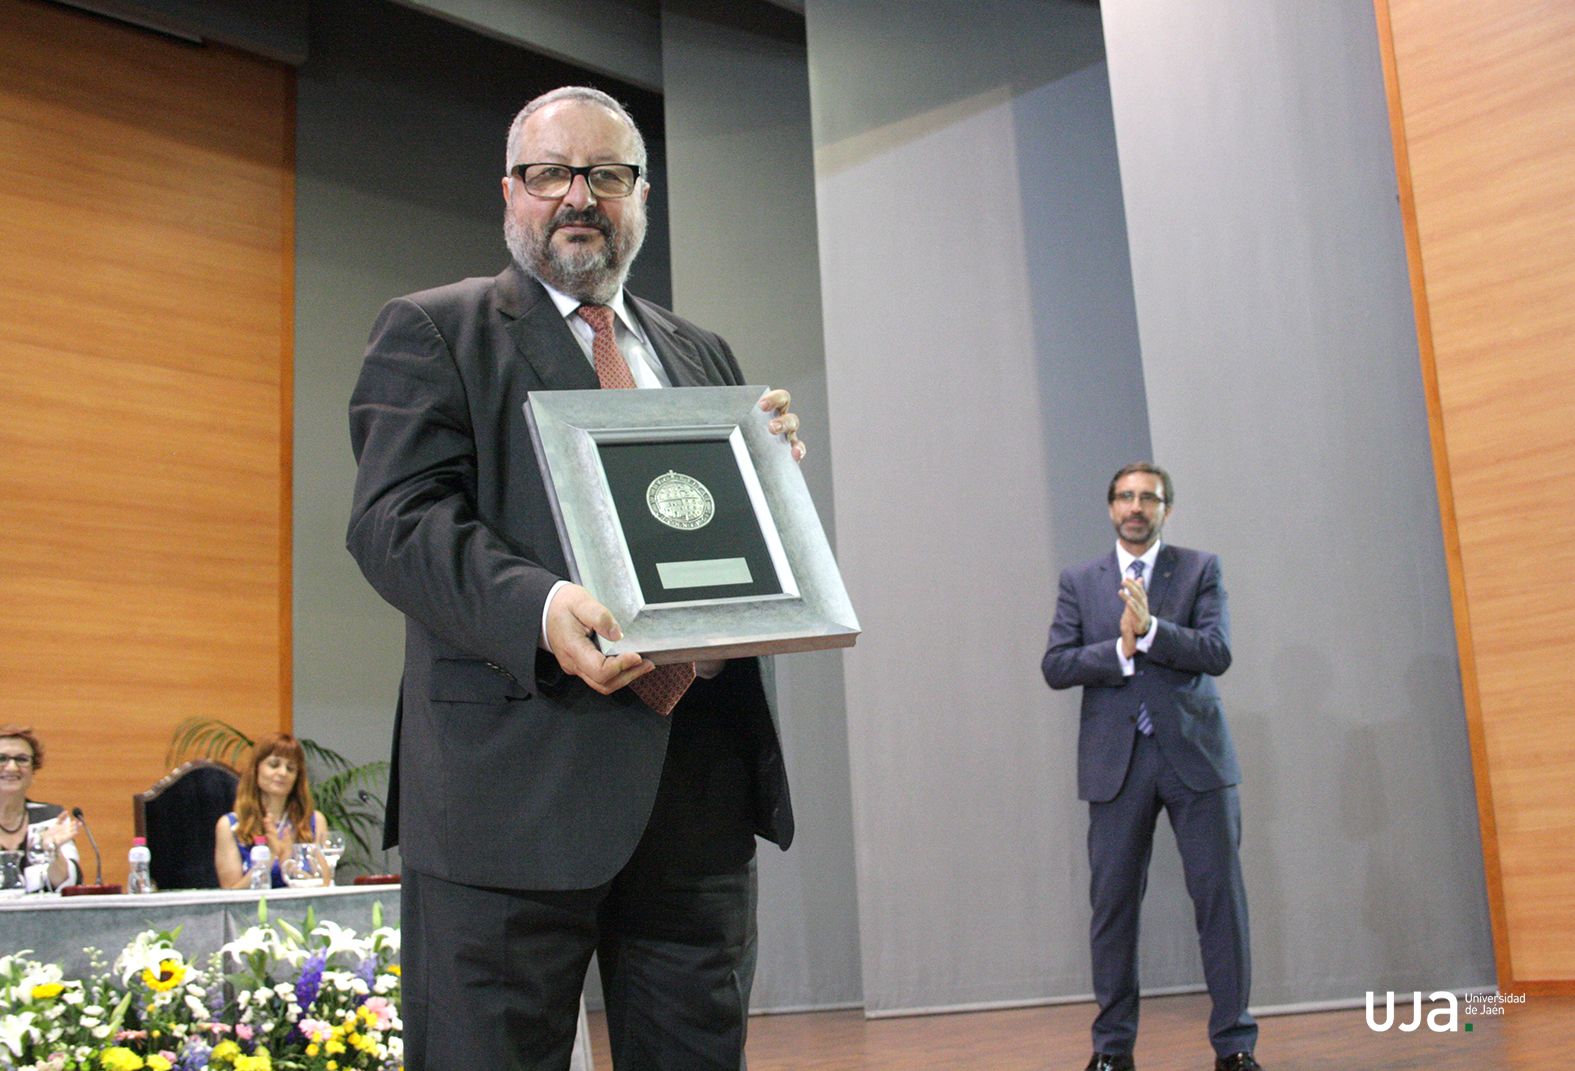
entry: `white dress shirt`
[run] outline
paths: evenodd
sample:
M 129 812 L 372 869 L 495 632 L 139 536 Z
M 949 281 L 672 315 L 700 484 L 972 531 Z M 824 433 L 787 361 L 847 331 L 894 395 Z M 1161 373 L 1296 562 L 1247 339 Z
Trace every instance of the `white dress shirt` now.
M 1163 541 L 1157 541 L 1140 557 L 1132 556 L 1119 541 L 1115 550 L 1122 580 L 1128 576 L 1132 562 L 1140 560 L 1144 562 L 1143 585 L 1148 590 L 1153 575 L 1158 553 Z M 1146 653 L 1151 647 L 1157 632 L 1158 619 L 1153 616 L 1151 608 L 1151 623 L 1147 632 L 1136 640 L 1135 651 Z M 1122 651 L 1120 636 L 1115 642 L 1123 674 L 1131 677 L 1135 672 L 1135 659 L 1127 658 Z
M 671 382 L 639 324 L 627 310 L 624 290 L 620 287 L 613 299 L 606 304 L 615 314 L 615 339 L 619 350 L 626 360 L 637 388 L 671 387 Z M 582 302 L 542 282 L 543 287 L 573 332 L 587 359 L 594 368 L 593 346 L 594 330 L 583 318 L 575 314 Z

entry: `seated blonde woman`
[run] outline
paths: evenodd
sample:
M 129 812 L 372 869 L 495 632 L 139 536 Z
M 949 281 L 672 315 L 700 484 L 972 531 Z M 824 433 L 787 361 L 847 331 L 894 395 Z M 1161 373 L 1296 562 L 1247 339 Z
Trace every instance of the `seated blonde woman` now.
M 285 886 L 280 865 L 301 844 L 320 845 L 329 830 L 322 813 L 315 811 L 307 776 L 304 751 L 300 743 L 289 734 L 270 733 L 257 741 L 241 774 L 237 790 L 235 810 L 217 820 L 215 831 L 215 864 L 221 888 L 235 889 L 248 887 L 252 847 L 256 838 L 264 837 L 272 856 L 271 888 Z
M 81 826 L 66 809 L 58 805 L 33 801 L 27 797 L 35 776 L 44 764 L 44 746 L 29 727 L 14 725 L 0 726 L 0 851 L 22 851 L 25 884 L 28 892 L 46 891 L 81 882 L 80 860 L 73 840 Z

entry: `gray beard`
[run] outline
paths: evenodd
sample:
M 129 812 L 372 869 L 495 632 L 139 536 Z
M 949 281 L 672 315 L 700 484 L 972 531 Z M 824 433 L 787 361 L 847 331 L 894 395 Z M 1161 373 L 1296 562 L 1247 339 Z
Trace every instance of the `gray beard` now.
M 555 223 L 548 223 L 541 232 L 528 230 L 517 222 L 512 212 L 505 209 L 504 237 L 515 263 L 528 274 L 559 291 L 585 303 L 608 304 L 625 282 L 629 269 L 643 244 L 645 229 L 642 225 L 624 229 L 609 228 L 600 247 L 572 247 L 568 253 L 560 253 L 551 243 Z

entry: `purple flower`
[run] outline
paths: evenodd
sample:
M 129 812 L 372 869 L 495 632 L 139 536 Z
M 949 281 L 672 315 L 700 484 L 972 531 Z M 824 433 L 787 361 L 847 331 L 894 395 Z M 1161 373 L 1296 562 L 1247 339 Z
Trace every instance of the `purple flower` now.
M 189 1038 L 186 1042 L 181 1056 L 176 1066 L 177 1071 L 203 1071 L 208 1067 L 211 1048 L 207 1043 L 198 1038 Z
M 307 959 L 303 966 L 301 974 L 295 986 L 295 992 L 300 1009 L 304 1013 L 309 1010 L 320 990 L 322 976 L 325 965 L 325 956 L 320 953 L 315 953 Z
M 375 959 L 369 958 L 359 963 L 354 970 L 355 976 L 365 982 L 368 987 L 368 993 L 359 995 L 354 999 L 354 1004 L 357 1008 L 366 1002 L 370 995 L 370 990 L 375 982 L 377 967 Z

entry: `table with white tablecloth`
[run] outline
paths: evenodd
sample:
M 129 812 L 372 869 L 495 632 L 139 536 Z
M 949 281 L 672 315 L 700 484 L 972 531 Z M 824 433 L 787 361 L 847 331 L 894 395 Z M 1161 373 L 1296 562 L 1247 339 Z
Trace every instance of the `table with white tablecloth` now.
M 87 972 L 89 947 L 100 949 L 111 959 L 138 934 L 146 930 L 169 931 L 180 928 L 177 946 L 190 961 L 200 961 L 257 922 L 259 900 L 266 898 L 268 916 L 301 928 L 310 909 L 317 920 L 330 920 L 363 934 L 373 929 L 374 905 L 381 905 L 382 924 L 396 928 L 400 921 L 400 890 L 396 884 L 266 890 L 194 890 L 135 895 L 62 897 L 57 894 L 36 894 L 0 900 L 0 954 L 29 950 L 34 959 L 60 964 L 68 976 Z M 571 1071 L 592 1071 L 583 1003 Z

